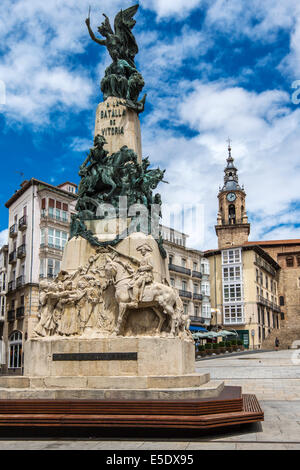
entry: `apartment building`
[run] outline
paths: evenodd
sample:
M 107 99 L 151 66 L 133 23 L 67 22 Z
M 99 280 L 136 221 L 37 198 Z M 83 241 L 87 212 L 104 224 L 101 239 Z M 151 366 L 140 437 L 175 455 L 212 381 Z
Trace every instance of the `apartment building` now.
M 204 254 L 210 262 L 211 282 L 212 286 L 211 297 L 211 304 L 220 314 L 214 317 L 213 324 L 224 327 L 226 329 L 236 330 L 245 347 L 253 349 L 260 348 L 263 342 L 273 330 L 277 331 L 280 327 L 279 289 L 278 288 L 280 267 L 272 257 L 258 246 L 236 246 L 229 249 L 217 250 L 210 250 Z
M 164 245 L 167 252 L 170 277 L 171 284 L 178 289 L 179 294 L 183 302 L 185 314 L 189 314 L 191 321 L 191 330 L 200 330 L 209 326 L 211 322 L 210 287 L 210 267 L 209 262 L 201 251 L 187 248 L 186 245 L 188 235 L 167 227 L 162 226 L 162 233 Z
M 9 211 L 8 262 L 6 277 L 7 288 L 6 295 L 6 315 L 3 327 L 3 336 L 6 346 L 6 364 L 2 368 L 2 373 L 22 374 L 23 358 L 23 343 L 31 333 L 36 323 L 39 303 L 39 282 L 41 278 L 53 278 L 60 270 L 60 265 L 65 244 L 68 240 L 70 217 L 71 213 L 75 212 L 77 185 L 68 182 L 58 186 L 54 186 L 32 178 L 31 180 L 23 182 L 20 189 L 5 204 Z
M 8 255 L 8 247 L 9 246 L 5 245 L 0 248 L 0 371 L 3 363 L 5 365 L 5 347 L 3 338 L 4 334 L 4 329 L 6 306 L 6 301 L 7 279 Z

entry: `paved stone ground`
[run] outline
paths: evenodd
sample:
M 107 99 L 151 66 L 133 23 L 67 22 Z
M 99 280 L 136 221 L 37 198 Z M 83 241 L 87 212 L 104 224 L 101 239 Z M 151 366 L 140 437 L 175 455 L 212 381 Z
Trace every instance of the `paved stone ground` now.
M 292 351 L 277 351 L 242 356 L 219 358 L 212 360 L 202 360 L 196 362 L 196 370 L 201 373 L 210 372 L 212 379 L 223 379 L 227 385 L 242 385 L 244 393 L 256 393 L 265 414 L 265 422 L 246 425 L 219 431 L 213 431 L 209 434 L 204 435 L 186 434 L 184 438 L 169 433 L 164 435 L 158 436 L 157 432 L 146 437 L 127 433 L 127 438 L 105 437 L 101 436 L 60 438 L 25 438 L 21 436 L 17 438 L 10 438 L 1 434 L 0 441 L 0 449 L 53 450 L 170 450 L 178 451 L 183 450 L 189 451 L 205 449 L 209 450 L 226 449 L 230 450 L 239 449 L 251 450 L 280 449 L 300 450 L 300 357 L 297 364 L 292 362 Z

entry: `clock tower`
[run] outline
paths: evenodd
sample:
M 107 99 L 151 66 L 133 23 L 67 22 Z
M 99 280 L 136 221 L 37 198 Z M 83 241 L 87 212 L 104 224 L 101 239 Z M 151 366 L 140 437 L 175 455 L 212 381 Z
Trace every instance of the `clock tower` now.
M 248 237 L 250 232 L 250 225 L 248 222 L 245 203 L 246 195 L 243 185 L 241 188 L 238 181 L 237 169 L 234 164 L 234 160 L 231 155 L 231 149 L 230 142 L 229 140 L 227 164 L 225 169 L 224 184 L 220 190 L 218 195 L 219 205 L 219 210 L 217 220 L 217 224 L 215 227 L 218 240 L 218 249 L 224 249 L 233 246 L 238 246 L 243 244 L 248 241 Z

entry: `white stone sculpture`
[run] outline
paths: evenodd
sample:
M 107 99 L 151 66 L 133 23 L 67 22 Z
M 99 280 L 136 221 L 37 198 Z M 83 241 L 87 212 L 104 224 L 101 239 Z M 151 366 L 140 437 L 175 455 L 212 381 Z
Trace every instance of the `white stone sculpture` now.
M 35 336 L 46 337 L 61 335 L 65 337 L 80 336 L 126 335 L 128 331 L 126 319 L 131 312 L 140 312 L 153 311 L 158 319 L 147 331 L 137 328 L 138 335 L 164 335 L 190 337 L 188 315 L 183 315 L 183 304 L 176 289 L 166 284 L 154 281 L 152 258 L 152 248 L 146 241 L 136 247 L 136 252 L 140 255 L 140 259 L 120 253 L 112 247 L 104 248 L 99 248 L 90 256 L 86 265 L 80 267 L 72 273 L 61 271 L 53 282 L 42 281 L 40 287 L 40 319 L 35 329 Z

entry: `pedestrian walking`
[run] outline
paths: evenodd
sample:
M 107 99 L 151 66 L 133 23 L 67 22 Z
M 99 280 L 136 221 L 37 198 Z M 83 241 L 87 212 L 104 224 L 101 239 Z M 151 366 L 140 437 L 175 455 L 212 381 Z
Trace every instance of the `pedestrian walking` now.
M 277 352 L 278 350 L 279 345 L 279 341 L 278 337 L 276 337 L 275 342 L 275 348 Z

